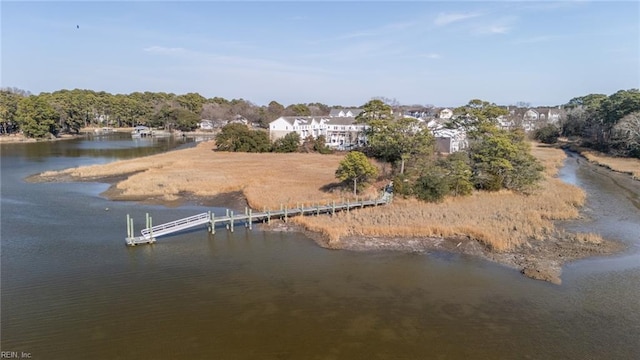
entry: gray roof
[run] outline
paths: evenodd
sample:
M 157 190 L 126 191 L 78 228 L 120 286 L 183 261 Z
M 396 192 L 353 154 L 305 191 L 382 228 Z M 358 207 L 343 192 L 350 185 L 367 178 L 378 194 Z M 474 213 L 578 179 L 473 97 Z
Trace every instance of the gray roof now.
M 328 125 L 352 125 L 356 123 L 356 121 L 355 117 L 332 117 L 334 118 L 329 118 L 327 122 L 325 123 Z
M 284 119 L 286 121 L 291 125 L 293 125 L 294 121 L 297 120 L 302 122 L 306 122 L 310 123 L 314 118 L 318 121 L 324 117 L 308 116 L 281 116 L 280 118 Z
M 329 116 L 332 117 L 339 117 L 339 113 L 342 111 L 346 114 L 349 110 L 355 117 L 363 111 L 363 109 L 355 108 L 347 108 L 345 109 L 331 109 L 330 112 Z

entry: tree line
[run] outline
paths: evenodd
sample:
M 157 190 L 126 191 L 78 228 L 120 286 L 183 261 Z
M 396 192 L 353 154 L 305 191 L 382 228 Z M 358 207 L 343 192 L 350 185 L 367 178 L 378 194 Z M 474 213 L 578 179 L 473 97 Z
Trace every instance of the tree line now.
M 544 142 L 553 143 L 561 136 L 577 139 L 582 146 L 588 147 L 617 156 L 632 157 L 640 158 L 640 92 L 638 89 L 622 90 L 608 96 L 603 94 L 591 94 L 574 98 L 564 105 L 567 115 L 565 119 L 558 125 L 548 125 L 537 130 L 535 134 L 536 138 Z
M 223 120 L 231 120 L 240 116 L 257 125 L 266 128 L 269 122 L 283 116 L 329 115 L 330 107 L 322 103 L 293 104 L 286 107 L 276 101 L 272 101 L 266 106 L 259 106 L 243 99 L 228 100 L 220 97 L 206 98 L 197 93 L 178 94 L 159 92 L 134 92 L 130 94 L 112 94 L 102 91 L 83 90 L 79 89 L 63 90 L 35 95 L 17 88 L 2 88 L 0 92 L 0 134 L 9 134 L 21 132 L 28 137 L 40 138 L 48 136 L 56 136 L 61 133 L 78 133 L 81 128 L 93 126 L 130 127 L 141 125 L 170 130 L 174 129 L 188 131 L 197 128 L 200 119 Z

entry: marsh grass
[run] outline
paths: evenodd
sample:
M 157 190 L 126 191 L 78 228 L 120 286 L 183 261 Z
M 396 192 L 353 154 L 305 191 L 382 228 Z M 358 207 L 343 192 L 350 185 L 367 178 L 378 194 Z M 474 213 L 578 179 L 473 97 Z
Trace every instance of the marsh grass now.
M 332 192 L 325 191 L 326 186 L 336 182 L 335 173 L 342 156 L 338 155 L 263 153 L 233 153 L 212 151 L 215 146 L 213 142 L 203 142 L 192 148 L 106 164 L 75 168 L 57 172 L 52 171 L 41 174 L 46 177 L 51 176 L 68 175 L 79 178 L 101 178 L 128 174 L 132 174 L 125 180 L 119 182 L 116 186 L 121 198 L 134 198 L 152 197 L 172 201 L 187 193 L 203 197 L 238 191 L 243 192 L 250 206 L 256 209 L 277 208 L 282 204 L 291 207 L 301 203 L 328 203 L 332 201 L 339 201 L 350 193 L 338 187 Z M 374 188 L 371 193 L 360 196 L 376 194 Z
M 553 220 L 573 219 L 579 216 L 578 209 L 585 202 L 585 193 L 578 188 L 567 184 L 554 177 L 565 158 L 564 152 L 558 149 L 534 145 L 531 151 L 545 167 L 545 178 L 533 194 L 525 195 L 509 191 L 489 192 L 475 192 L 471 196 L 447 198 L 444 202 L 436 204 L 397 198 L 391 205 L 341 213 L 333 217 L 327 215 L 291 218 L 291 220 L 312 231 L 321 233 L 334 243 L 347 236 L 398 237 L 466 237 L 477 240 L 494 251 L 507 251 L 526 244 L 532 240 L 543 240 L 555 235 Z M 172 201 L 185 192 L 200 196 L 208 196 L 237 191 L 243 192 L 250 206 L 258 211 L 264 208 L 277 209 L 282 204 L 291 207 L 299 203 L 311 204 L 341 201 L 349 192 L 326 192 L 336 181 L 334 174 L 343 156 L 311 154 L 266 154 L 213 152 L 213 142 L 206 142 L 192 148 L 107 164 L 70 169 L 60 172 L 50 172 L 43 175 L 67 175 L 83 178 L 99 178 L 133 173 L 129 177 L 116 185 L 124 197 L 158 197 Z M 597 235 L 581 235 L 582 241 L 598 242 Z M 370 188 L 369 197 L 377 196 L 377 185 Z
M 595 163 L 609 168 L 615 171 L 620 172 L 631 174 L 636 180 L 640 180 L 640 160 L 632 158 L 621 158 L 609 156 L 598 152 L 592 151 L 582 151 L 581 154 L 590 161 Z
M 526 244 L 531 240 L 544 240 L 555 235 L 556 230 L 552 220 L 565 220 L 579 217 L 578 207 L 584 204 L 586 196 L 583 190 L 565 183 L 554 177 L 566 156 L 562 150 L 538 145 L 533 145 L 532 152 L 545 167 L 545 178 L 535 193 L 526 195 L 506 191 L 492 192 L 476 192 L 469 197 L 449 198 L 440 204 L 427 203 L 414 200 L 396 199 L 391 206 L 364 209 L 356 212 L 342 213 L 333 218 L 327 216 L 294 218 L 293 220 L 310 230 L 321 232 L 334 244 L 342 238 L 348 236 L 393 237 L 455 237 L 464 236 L 479 241 L 491 250 L 498 251 L 507 251 Z M 596 235 L 583 235 L 582 240 L 596 242 Z

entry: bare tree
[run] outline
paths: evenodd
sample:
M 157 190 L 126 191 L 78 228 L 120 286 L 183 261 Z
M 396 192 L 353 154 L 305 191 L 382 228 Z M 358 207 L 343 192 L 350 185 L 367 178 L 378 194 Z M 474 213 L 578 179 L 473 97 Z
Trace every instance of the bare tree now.
M 614 140 L 617 144 L 619 148 L 626 150 L 628 152 L 640 151 L 640 111 L 636 111 L 625 116 L 614 126 Z

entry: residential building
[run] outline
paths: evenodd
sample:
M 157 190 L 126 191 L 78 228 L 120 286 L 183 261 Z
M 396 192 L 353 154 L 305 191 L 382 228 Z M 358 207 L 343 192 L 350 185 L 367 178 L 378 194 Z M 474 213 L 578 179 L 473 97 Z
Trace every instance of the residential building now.
M 209 131 L 214 129 L 214 124 L 212 120 L 204 119 L 200 121 L 199 126 L 200 129 Z
M 441 119 L 451 119 L 453 116 L 453 110 L 452 110 L 448 108 L 443 108 L 445 109 L 441 109 L 438 113 L 438 117 Z
M 335 117 L 299 116 L 283 116 L 269 123 L 269 133 L 272 141 L 281 138 L 290 133 L 294 132 L 298 134 L 302 140 L 310 136 L 315 139 L 322 135 L 326 140 L 326 145 L 334 149 L 344 150 L 365 144 L 366 139 L 364 133 L 367 126 L 363 124 L 357 124 L 354 117 L 337 116 Z

